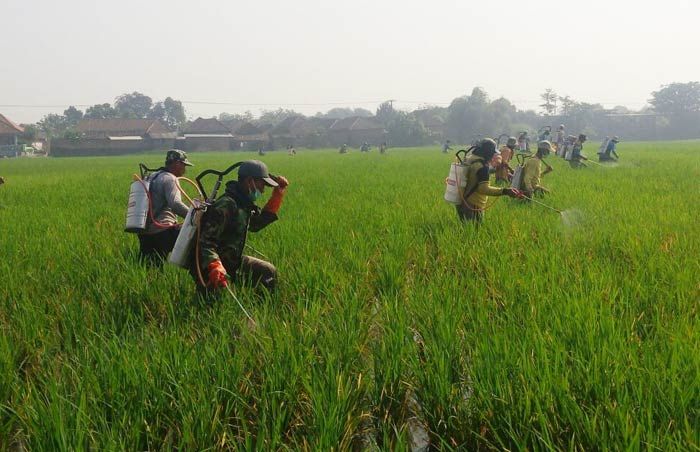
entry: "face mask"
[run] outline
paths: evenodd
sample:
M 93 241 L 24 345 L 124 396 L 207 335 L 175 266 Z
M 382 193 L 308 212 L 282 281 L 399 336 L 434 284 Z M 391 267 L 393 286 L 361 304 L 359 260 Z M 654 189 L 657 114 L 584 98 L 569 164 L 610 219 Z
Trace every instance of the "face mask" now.
M 258 200 L 262 195 L 262 194 L 259 189 L 257 188 L 254 183 L 252 189 L 248 195 L 250 198 L 250 200 L 254 202 Z

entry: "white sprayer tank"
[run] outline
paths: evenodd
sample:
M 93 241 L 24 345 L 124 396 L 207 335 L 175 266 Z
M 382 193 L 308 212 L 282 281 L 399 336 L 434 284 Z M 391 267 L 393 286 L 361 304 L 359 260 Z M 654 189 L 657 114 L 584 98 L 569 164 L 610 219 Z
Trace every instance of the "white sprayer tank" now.
M 149 182 L 146 180 L 136 180 L 131 184 L 127 209 L 125 230 L 126 232 L 137 233 L 144 232 L 146 228 L 147 219 L 149 207 L 149 200 L 148 196 Z
M 168 260 L 172 264 L 180 267 L 187 268 L 188 266 L 188 259 L 191 248 L 194 241 L 197 230 L 197 220 L 202 211 L 198 209 L 199 205 L 199 201 L 193 200 L 194 205 L 190 207 L 181 228 L 174 246 Z
M 510 188 L 518 190 L 521 190 L 523 174 L 523 169 L 524 169 L 522 165 L 518 165 L 515 169 L 512 176 Z
M 466 177 L 467 166 L 457 162 L 451 164 L 449 174 L 446 180 L 446 189 L 444 197 L 445 201 L 452 204 L 458 205 L 462 203 L 463 192 L 467 184 Z

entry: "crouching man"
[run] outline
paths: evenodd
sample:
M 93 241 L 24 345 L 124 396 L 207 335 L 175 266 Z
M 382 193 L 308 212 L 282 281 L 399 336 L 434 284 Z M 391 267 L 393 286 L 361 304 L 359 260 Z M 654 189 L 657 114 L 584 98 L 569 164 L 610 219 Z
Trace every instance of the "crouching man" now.
M 275 288 L 277 276 L 276 268 L 269 262 L 243 254 L 248 231 L 257 232 L 277 220 L 277 215 L 283 199 L 288 182 L 283 176 L 270 176 L 266 164 L 257 160 L 249 160 L 242 163 L 238 170 L 238 180 L 227 182 L 225 193 L 208 208 L 201 219 L 199 245 L 193 248 L 190 258 L 190 272 L 197 284 L 198 291 L 205 295 L 215 293 L 229 284 L 227 277 L 232 281 L 244 283 L 249 281 L 256 286 L 260 285 L 271 291 Z M 255 203 L 267 187 L 273 187 L 272 196 L 261 210 Z

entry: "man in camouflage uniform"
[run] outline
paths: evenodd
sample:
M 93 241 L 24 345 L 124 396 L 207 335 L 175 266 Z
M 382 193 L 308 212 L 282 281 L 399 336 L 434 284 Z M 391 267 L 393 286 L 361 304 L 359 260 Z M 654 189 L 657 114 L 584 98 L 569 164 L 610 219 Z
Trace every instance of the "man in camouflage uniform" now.
M 190 272 L 197 284 L 199 293 L 207 294 L 226 287 L 228 283 L 227 276 L 234 281 L 249 281 L 256 285 L 261 285 L 269 290 L 273 290 L 276 283 L 276 269 L 271 263 L 243 254 L 248 230 L 257 232 L 278 219 L 277 214 L 282 202 L 288 182 L 283 176 L 271 176 L 265 164 L 257 160 L 249 160 L 242 163 L 238 171 L 238 180 L 227 182 L 225 193 L 209 206 L 203 215 L 200 226 L 199 246 L 193 247 L 190 262 Z M 272 194 L 266 205 L 261 209 L 254 202 L 260 197 L 266 186 L 274 187 Z

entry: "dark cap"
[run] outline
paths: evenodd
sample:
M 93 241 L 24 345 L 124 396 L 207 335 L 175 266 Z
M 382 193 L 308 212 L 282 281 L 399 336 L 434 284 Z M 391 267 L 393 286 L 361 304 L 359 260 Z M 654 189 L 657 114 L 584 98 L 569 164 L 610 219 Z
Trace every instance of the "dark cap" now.
M 188 166 L 194 166 L 187 158 L 187 156 L 185 152 L 181 150 L 175 149 L 170 149 L 166 155 L 166 159 L 165 163 L 166 165 L 173 162 L 181 162 Z
M 240 180 L 246 177 L 250 177 L 263 180 L 268 186 L 277 187 L 278 183 L 270 177 L 267 166 L 261 161 L 257 160 L 246 160 L 240 166 L 238 172 L 238 179 Z

